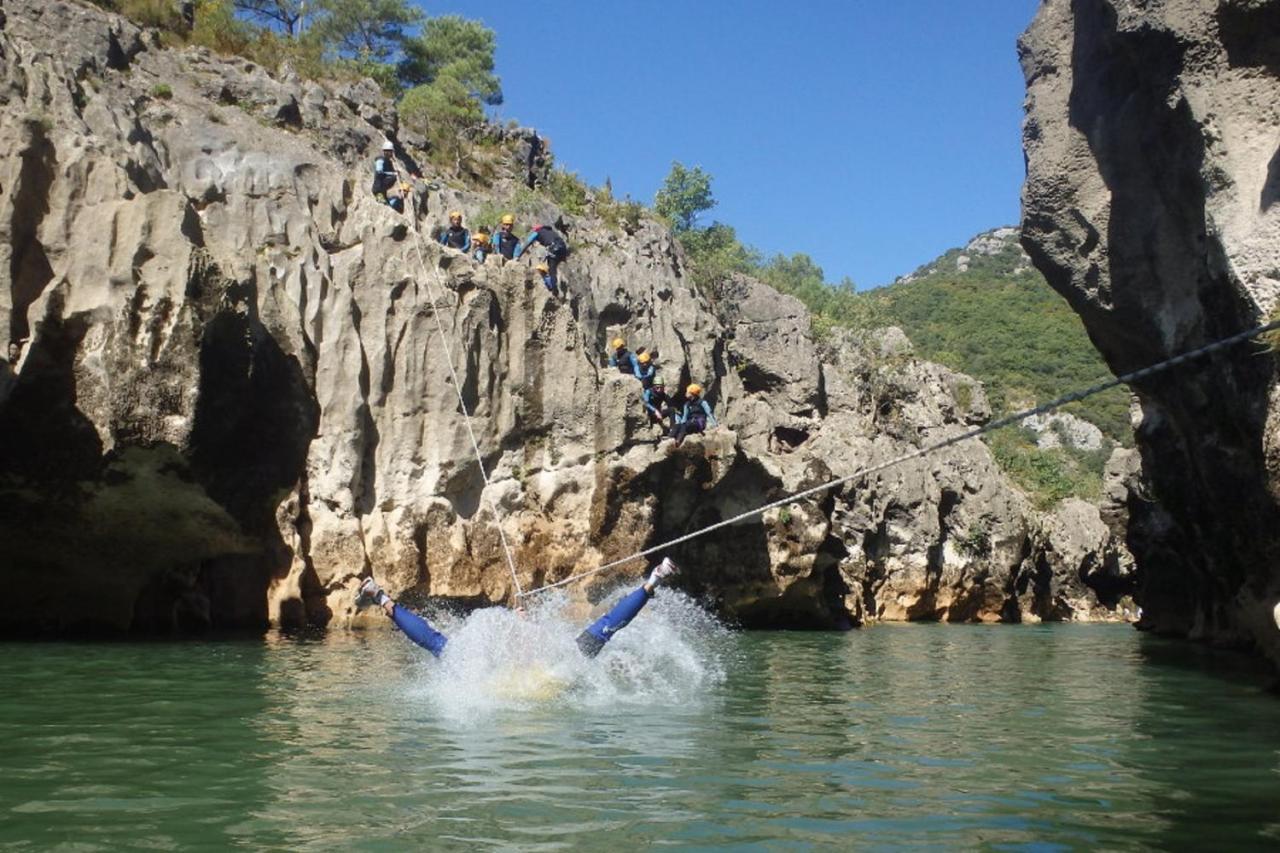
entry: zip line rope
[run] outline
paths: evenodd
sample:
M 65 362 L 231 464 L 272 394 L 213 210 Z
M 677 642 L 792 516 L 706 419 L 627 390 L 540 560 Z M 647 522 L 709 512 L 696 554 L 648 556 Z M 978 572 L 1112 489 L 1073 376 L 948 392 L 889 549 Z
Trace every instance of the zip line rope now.
M 440 309 L 422 253 L 422 242 L 415 199 L 409 203 L 412 211 L 415 240 L 415 250 L 432 305 L 432 312 L 446 356 L 452 380 L 464 418 L 464 422 L 479 468 L 486 491 L 491 483 L 471 422 L 471 416 L 466 405 L 445 330 L 439 315 Z M 494 523 L 497 528 L 518 600 L 525 595 L 519 582 L 515 562 L 502 525 L 497 505 L 490 495 L 487 499 L 494 516 Z
M 1036 407 L 1001 417 L 985 425 L 845 476 L 799 492 L 646 549 L 587 571 L 581 572 L 517 595 L 518 600 L 569 584 L 699 537 L 768 511 L 935 452 L 1073 402 L 1082 400 L 1122 384 L 1131 384 L 1154 374 L 1208 354 L 1221 350 L 1266 332 L 1280 329 L 1280 319 L 1267 324 L 1239 333 L 1138 370 L 1063 396 Z

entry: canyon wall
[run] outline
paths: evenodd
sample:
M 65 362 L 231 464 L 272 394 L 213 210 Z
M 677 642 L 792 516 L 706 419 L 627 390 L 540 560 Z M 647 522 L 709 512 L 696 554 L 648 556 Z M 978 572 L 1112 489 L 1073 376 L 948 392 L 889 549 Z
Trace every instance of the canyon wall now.
M 1019 46 L 1028 89 L 1024 141 L 1029 171 L 1024 190 L 1023 244 L 1040 270 L 1081 316 L 1094 342 L 1116 373 L 1124 373 L 1274 319 L 1280 286 L 1280 3 L 1270 0 L 1173 0 L 1157 4 L 1109 0 L 1046 0 Z M 1141 626 L 1162 632 L 1260 649 L 1280 661 L 1280 634 L 1271 613 L 1280 595 L 1280 414 L 1273 347 L 1261 341 L 1205 358 L 1136 384 L 1135 431 L 1146 481 L 1127 493 L 1128 543 L 1137 560 Z

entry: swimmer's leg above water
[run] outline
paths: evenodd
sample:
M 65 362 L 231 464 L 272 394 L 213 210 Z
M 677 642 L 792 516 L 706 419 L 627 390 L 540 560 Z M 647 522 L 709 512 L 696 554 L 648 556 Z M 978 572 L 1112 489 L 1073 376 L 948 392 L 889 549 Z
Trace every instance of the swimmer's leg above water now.
M 584 656 L 595 657 L 615 633 L 623 628 L 643 609 L 659 584 L 677 572 L 677 565 L 667 557 L 653 569 L 644 584 L 623 598 L 606 613 L 582 632 L 576 640 Z M 433 628 L 426 620 L 395 603 L 377 584 L 372 578 L 367 578 L 361 585 L 356 601 L 357 608 L 373 604 L 380 606 L 404 634 L 414 642 L 439 658 L 447 643 L 447 638 Z
M 435 657 L 439 657 L 447 644 L 447 637 L 435 630 L 425 619 L 397 604 L 369 577 L 362 583 L 356 601 L 357 609 L 372 603 L 382 608 L 404 634 L 415 643 L 431 652 Z
M 585 629 L 577 638 L 577 643 L 584 656 L 594 657 L 600 652 L 611 637 L 630 622 L 648 602 L 653 595 L 656 588 L 663 580 L 675 574 L 679 567 L 668 558 L 664 558 L 662 562 L 655 566 L 644 584 L 623 598 L 605 614 Z

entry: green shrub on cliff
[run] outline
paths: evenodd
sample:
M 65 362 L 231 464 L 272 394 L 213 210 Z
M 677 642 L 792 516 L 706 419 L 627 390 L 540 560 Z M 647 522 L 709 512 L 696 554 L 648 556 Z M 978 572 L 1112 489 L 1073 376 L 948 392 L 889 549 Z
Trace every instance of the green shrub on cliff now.
M 1101 496 L 1102 476 L 1110 450 L 1109 446 L 1095 452 L 1068 448 L 1041 449 L 1036 446 L 1034 437 L 1028 430 L 1011 427 L 989 434 L 988 443 L 998 464 L 1013 481 L 1027 492 L 1038 509 L 1047 509 L 1068 497 L 1077 497 L 1096 502 Z

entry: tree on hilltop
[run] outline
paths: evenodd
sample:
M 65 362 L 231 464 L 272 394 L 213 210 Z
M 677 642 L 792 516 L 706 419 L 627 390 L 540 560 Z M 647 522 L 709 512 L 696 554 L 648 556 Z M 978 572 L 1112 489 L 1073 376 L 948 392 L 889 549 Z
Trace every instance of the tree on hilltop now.
M 406 87 L 429 86 L 435 85 L 455 91 L 458 87 L 444 81 L 455 81 L 472 98 L 489 105 L 502 104 L 503 97 L 499 78 L 494 74 L 496 42 L 495 32 L 480 22 L 453 15 L 426 19 L 419 36 L 404 41 L 402 47 L 404 58 L 397 67 L 399 79 Z
M 315 0 L 320 13 L 311 29 L 324 45 L 333 49 L 341 57 L 364 63 L 386 63 L 395 57 L 408 38 L 407 29 L 417 25 L 422 19 L 422 13 L 406 0 Z
M 672 167 L 656 195 L 654 208 L 657 213 L 669 222 L 676 233 L 689 232 L 694 228 L 698 214 L 713 208 L 717 203 L 711 192 L 711 176 L 699 166 L 688 169 L 678 161 L 673 161 Z
M 297 38 L 304 29 L 304 16 L 306 12 L 306 0 L 234 0 L 233 6 L 235 11 L 246 17 L 251 21 L 271 27 L 279 27 L 288 38 Z

